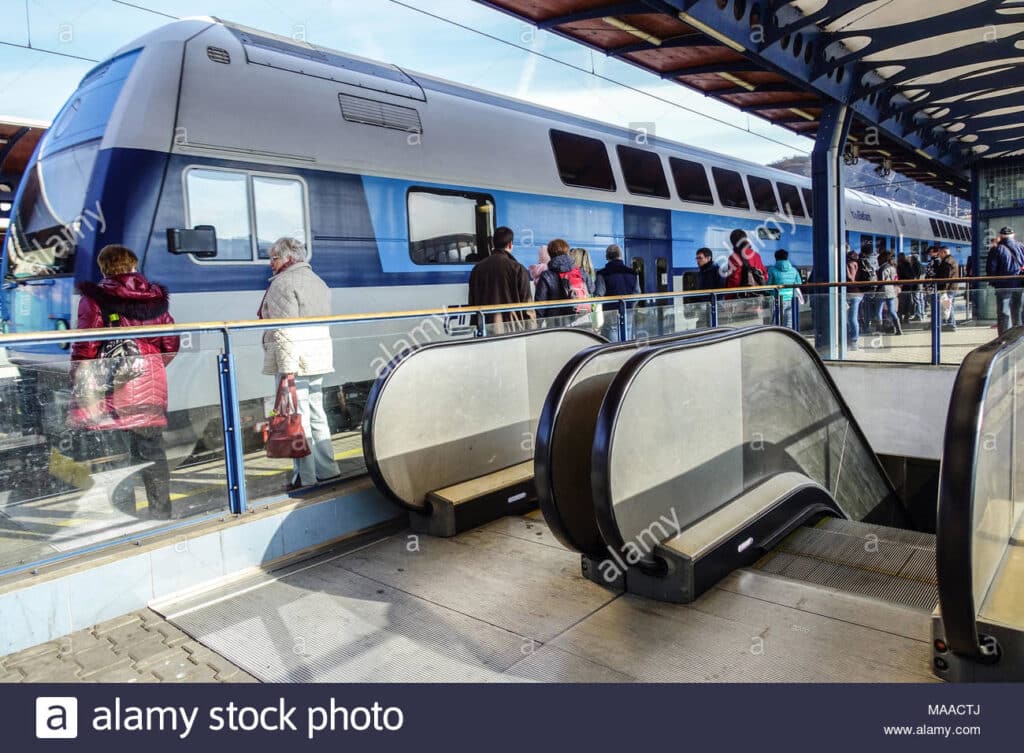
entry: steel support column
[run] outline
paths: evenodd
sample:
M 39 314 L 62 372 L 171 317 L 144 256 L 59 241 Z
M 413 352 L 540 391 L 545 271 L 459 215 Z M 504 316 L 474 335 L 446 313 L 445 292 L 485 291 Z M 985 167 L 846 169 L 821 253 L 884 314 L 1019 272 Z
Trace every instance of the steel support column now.
M 844 192 L 842 174 L 843 163 L 842 156 L 854 112 L 840 102 L 831 102 L 823 110 L 812 155 L 813 251 L 813 282 L 842 281 L 845 255 Z M 827 296 L 817 295 L 813 297 L 813 305 L 816 348 L 821 356 L 829 359 L 844 358 L 846 349 L 845 304 L 845 289 L 831 289 Z

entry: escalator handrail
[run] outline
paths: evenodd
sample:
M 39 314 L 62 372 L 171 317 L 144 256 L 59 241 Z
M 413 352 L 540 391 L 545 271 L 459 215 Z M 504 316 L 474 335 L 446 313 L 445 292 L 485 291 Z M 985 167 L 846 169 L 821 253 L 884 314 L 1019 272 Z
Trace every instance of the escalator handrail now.
M 613 447 L 612 441 L 623 403 L 633 382 L 648 363 L 656 357 L 672 352 L 711 345 L 768 332 L 779 333 L 797 343 L 817 366 L 825 386 L 831 393 L 854 434 L 869 450 L 869 455 L 888 490 L 889 496 L 895 497 L 896 490 L 885 469 L 826 367 L 813 347 L 801 336 L 791 329 L 777 326 L 756 326 L 729 331 L 713 336 L 683 342 L 676 345 L 642 349 L 622 367 L 607 391 L 599 415 L 595 434 L 591 467 L 595 510 L 602 535 L 610 547 L 619 552 L 626 544 L 615 520 L 611 492 L 609 461 Z
M 663 347 L 668 344 L 721 333 L 730 328 L 723 327 L 672 334 L 643 341 L 631 340 L 601 344 L 589 347 L 575 354 L 560 371 L 552 384 L 544 403 L 539 419 L 534 454 L 534 473 L 539 504 L 546 523 L 560 543 L 571 550 L 590 555 L 598 555 L 604 552 L 587 552 L 574 537 L 566 524 L 553 493 L 554 488 L 555 466 L 552 454 L 554 448 L 552 443 L 557 427 L 560 410 L 569 386 L 574 383 L 579 372 L 595 357 L 622 350 L 639 350 L 646 347 Z
M 994 659 L 989 645 L 983 642 L 977 630 L 977 605 L 974 598 L 973 577 L 974 494 L 985 404 L 993 369 L 1001 356 L 1024 340 L 1024 327 L 1015 327 L 994 340 L 971 351 L 962 362 L 953 386 L 946 423 L 940 469 L 937 509 L 936 564 L 940 609 L 946 643 L 953 653 L 982 662 Z
M 492 343 L 496 341 L 535 336 L 558 331 L 572 331 L 592 338 L 596 344 L 604 344 L 608 341 L 602 336 L 582 329 L 565 327 L 554 327 L 480 338 L 462 338 L 433 343 L 417 344 L 404 349 L 391 358 L 381 375 L 374 381 L 367 398 L 361 429 L 362 447 L 368 474 L 378 490 L 391 500 L 403 508 L 418 511 L 423 509 L 411 505 L 400 497 L 391 489 L 380 466 L 373 441 L 373 434 L 377 411 L 381 397 L 396 372 L 412 357 L 421 351 L 460 346 L 466 346 L 472 343 Z

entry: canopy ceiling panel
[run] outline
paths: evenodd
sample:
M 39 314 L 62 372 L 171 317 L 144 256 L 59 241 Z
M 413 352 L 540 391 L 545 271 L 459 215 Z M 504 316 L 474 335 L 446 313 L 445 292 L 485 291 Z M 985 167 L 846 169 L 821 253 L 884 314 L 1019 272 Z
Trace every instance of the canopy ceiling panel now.
M 849 148 L 865 158 L 950 193 L 967 196 L 970 164 L 979 160 L 1015 155 L 1024 136 L 1024 66 L 1024 0 L 635 0 L 477 0 L 496 9 L 712 97 L 799 134 L 815 137 L 824 106 L 832 100 L 848 104 L 856 114 Z

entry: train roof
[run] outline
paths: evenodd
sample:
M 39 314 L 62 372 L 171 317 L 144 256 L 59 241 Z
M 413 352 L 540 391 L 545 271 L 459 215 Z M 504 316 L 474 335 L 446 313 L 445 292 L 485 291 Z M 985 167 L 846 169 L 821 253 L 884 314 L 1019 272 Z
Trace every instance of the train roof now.
M 632 141 L 638 133 L 620 126 L 547 107 L 506 95 L 496 93 L 347 53 L 259 30 L 211 16 L 200 16 L 172 22 L 158 28 L 122 47 L 115 55 L 120 55 L 150 44 L 185 42 L 214 25 L 226 28 L 244 44 L 256 41 L 261 45 L 316 64 L 350 72 L 354 71 L 387 80 L 392 87 L 432 91 L 540 118 L 561 125 L 572 126 L 620 140 Z M 724 163 L 759 174 L 768 174 L 791 183 L 810 185 L 810 179 L 804 176 L 735 157 L 652 135 L 646 138 L 646 145 L 653 148 L 672 151 L 709 162 Z M 956 219 L 950 216 L 848 189 L 851 195 L 866 204 L 911 211 L 935 218 Z

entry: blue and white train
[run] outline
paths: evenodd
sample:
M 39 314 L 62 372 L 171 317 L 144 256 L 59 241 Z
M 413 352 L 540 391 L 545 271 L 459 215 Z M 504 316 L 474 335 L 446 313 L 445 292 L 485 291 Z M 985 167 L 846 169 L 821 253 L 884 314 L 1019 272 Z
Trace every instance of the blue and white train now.
M 641 277 L 645 292 L 680 289 L 698 246 L 722 251 L 731 230 L 742 227 L 759 240 L 765 260 L 783 246 L 799 268 L 811 265 L 810 182 L 801 177 L 460 85 L 209 18 L 173 22 L 130 43 L 86 75 L 41 142 L 16 196 L 4 251 L 2 313 L 7 331 L 24 332 L 75 327 L 75 282 L 97 279 L 96 253 L 107 243 L 121 243 L 137 250 L 144 274 L 169 286 L 176 321 L 253 319 L 269 274 L 267 249 L 279 235 L 295 235 L 309 242 L 313 266 L 332 288 L 334 311 L 341 313 L 427 308 L 464 302 L 471 264 L 486 254 L 494 226 L 507 225 L 516 230 L 519 259 L 530 264 L 535 246 L 557 236 L 589 249 L 599 263 L 606 245 L 619 242 Z M 963 260 L 971 243 L 968 225 L 950 218 L 848 190 L 846 216 L 850 245 L 905 250 L 945 242 Z M 213 226 L 218 244 L 216 256 L 169 253 L 168 230 Z

